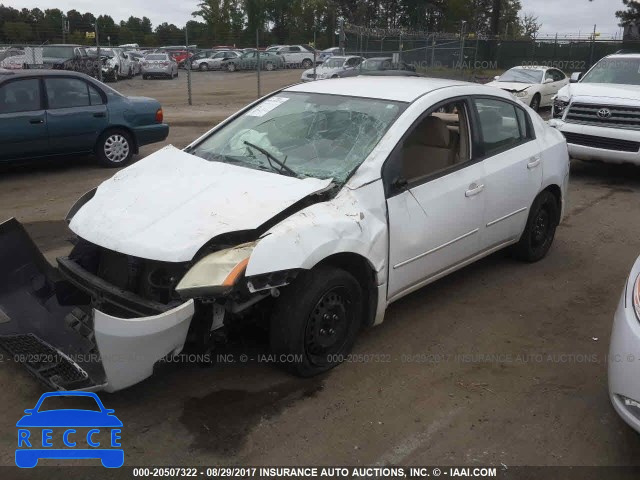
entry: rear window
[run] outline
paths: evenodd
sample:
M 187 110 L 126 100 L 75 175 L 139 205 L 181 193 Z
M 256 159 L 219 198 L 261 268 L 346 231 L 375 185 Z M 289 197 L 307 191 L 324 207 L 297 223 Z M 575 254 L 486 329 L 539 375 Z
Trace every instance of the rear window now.
M 153 55 L 149 55 L 145 58 L 148 60 L 167 60 L 167 55 L 163 54 L 155 54 Z

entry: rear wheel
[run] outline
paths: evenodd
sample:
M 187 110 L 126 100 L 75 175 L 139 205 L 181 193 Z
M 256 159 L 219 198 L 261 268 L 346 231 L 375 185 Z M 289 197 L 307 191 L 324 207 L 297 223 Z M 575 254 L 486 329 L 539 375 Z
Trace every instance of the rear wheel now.
M 549 250 L 553 241 L 558 223 L 560 214 L 559 206 L 556 198 L 550 191 L 543 191 L 537 196 L 532 205 L 525 229 L 518 243 L 513 247 L 513 251 L 516 257 L 524 261 L 531 262 L 535 262 L 540 260 L 545 257 Z
M 275 65 L 273 63 L 269 62 L 268 61 L 265 65 L 265 70 L 269 71 L 273 71 L 275 69 Z
M 115 67 L 112 74 L 112 80 L 115 82 L 117 82 L 119 78 L 118 67 Z
M 118 129 L 114 129 L 106 132 L 100 137 L 96 145 L 96 154 L 101 165 L 112 168 L 119 167 L 126 165 L 132 157 L 134 145 L 130 134 L 124 130 Z
M 271 321 L 270 336 L 271 349 L 282 366 L 293 373 L 302 376 L 312 376 L 328 370 L 340 364 L 351 350 L 362 323 L 363 311 L 363 294 L 360 285 L 354 277 L 346 271 L 332 267 L 317 267 L 312 270 L 301 273 L 293 284 L 283 290 L 276 304 Z
M 311 68 L 312 64 L 313 64 L 312 60 L 308 59 L 304 59 L 302 63 L 302 67 L 306 69 Z

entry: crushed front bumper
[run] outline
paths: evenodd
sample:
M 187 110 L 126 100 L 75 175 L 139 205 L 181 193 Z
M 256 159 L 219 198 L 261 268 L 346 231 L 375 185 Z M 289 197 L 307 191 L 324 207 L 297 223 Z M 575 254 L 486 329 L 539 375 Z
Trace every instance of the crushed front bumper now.
M 116 391 L 138 383 L 151 375 L 155 364 L 167 356 L 178 354 L 183 348 L 194 311 L 194 301 L 190 300 L 179 305 L 167 306 L 148 301 L 122 291 L 93 276 L 65 258 L 58 259 L 59 268 L 55 268 L 48 263 L 19 222 L 13 219 L 0 224 L 0 346 L 16 361 L 23 364 L 33 375 L 54 390 L 95 390 Z M 96 305 L 134 313 L 124 319 L 98 310 Z

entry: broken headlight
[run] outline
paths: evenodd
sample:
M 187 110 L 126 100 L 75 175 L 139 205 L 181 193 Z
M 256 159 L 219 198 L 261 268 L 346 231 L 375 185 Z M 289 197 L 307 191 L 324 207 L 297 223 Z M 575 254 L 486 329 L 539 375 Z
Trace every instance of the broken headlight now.
M 202 258 L 188 271 L 177 285 L 176 290 L 182 297 L 193 297 L 228 293 L 240 277 L 244 274 L 251 254 L 258 242 L 250 242 L 212 253 Z
M 552 117 L 555 118 L 562 118 L 563 115 L 565 110 L 569 103 L 568 101 L 561 100 L 557 98 L 553 100 L 553 108 Z

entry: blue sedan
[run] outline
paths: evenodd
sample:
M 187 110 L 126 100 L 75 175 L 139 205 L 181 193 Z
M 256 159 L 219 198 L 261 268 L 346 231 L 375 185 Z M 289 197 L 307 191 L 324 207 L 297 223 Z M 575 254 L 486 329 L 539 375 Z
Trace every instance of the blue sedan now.
M 84 74 L 70 71 L 46 70 L 0 71 L 0 163 L 19 159 L 81 153 L 94 153 L 102 165 L 108 167 L 119 167 L 128 163 L 141 146 L 162 141 L 168 136 L 169 126 L 163 122 L 163 112 L 159 102 L 150 98 L 124 96 L 108 86 Z

